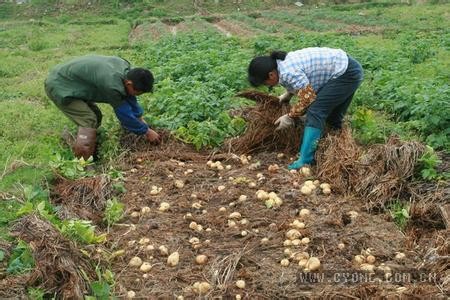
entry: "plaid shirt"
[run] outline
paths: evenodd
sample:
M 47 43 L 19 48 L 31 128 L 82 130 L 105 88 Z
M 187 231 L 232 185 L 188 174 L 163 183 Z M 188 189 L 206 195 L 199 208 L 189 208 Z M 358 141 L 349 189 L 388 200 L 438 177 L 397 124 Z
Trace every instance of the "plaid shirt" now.
M 310 84 L 316 93 L 331 79 L 339 77 L 346 71 L 348 64 L 348 58 L 346 53 L 340 49 L 324 48 L 317 48 L 307 48 L 291 52 L 289 52 L 284 60 L 277 60 L 279 79 L 279 83 L 290 92 L 294 93 Z

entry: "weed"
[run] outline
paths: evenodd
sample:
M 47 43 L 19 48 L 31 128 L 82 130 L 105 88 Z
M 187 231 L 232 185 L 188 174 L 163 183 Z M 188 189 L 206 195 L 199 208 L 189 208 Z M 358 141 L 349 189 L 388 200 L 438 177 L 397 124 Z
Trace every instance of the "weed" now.
M 409 211 L 409 206 L 408 206 L 404 204 L 399 201 L 396 201 L 391 204 L 388 208 L 390 212 L 391 216 L 398 227 L 402 230 L 404 229 L 407 223 L 410 218 Z

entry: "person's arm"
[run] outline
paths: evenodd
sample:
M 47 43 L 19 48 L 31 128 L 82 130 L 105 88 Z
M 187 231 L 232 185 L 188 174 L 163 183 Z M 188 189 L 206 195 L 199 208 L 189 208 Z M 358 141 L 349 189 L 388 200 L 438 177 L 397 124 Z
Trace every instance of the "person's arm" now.
M 292 118 L 296 118 L 300 117 L 305 114 L 306 111 L 309 106 L 314 102 L 316 98 L 316 94 L 314 90 L 310 84 L 308 84 L 305 88 L 299 89 L 297 93 L 298 97 L 298 102 L 292 106 L 288 115 Z
M 146 134 L 149 129 L 148 125 L 140 120 L 139 119 L 142 115 L 142 113 L 140 114 L 135 111 L 129 101 L 124 101 L 122 104 L 114 109 L 116 115 L 120 122 L 123 127 L 132 132 L 138 135 Z

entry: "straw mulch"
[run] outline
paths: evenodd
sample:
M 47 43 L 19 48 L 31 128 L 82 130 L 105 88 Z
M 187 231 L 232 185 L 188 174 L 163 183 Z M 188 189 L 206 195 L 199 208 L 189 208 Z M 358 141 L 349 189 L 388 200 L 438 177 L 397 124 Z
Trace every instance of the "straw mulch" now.
M 275 131 L 276 127 L 274 123 L 279 117 L 289 112 L 289 105 L 282 105 L 277 97 L 255 91 L 241 92 L 237 96 L 256 101 L 256 106 L 244 113 L 244 118 L 248 121 L 246 130 L 241 136 L 232 139 L 226 143 L 231 151 L 236 153 L 245 154 L 264 151 L 279 151 L 289 153 L 296 153 L 302 136 L 303 126 L 299 126 L 281 131 Z
M 107 200 L 111 198 L 113 194 L 113 188 L 110 179 L 105 175 L 98 176 L 73 180 L 69 180 L 62 178 L 56 182 L 52 189 L 51 198 L 53 203 L 60 206 L 58 212 L 58 216 L 63 219 L 70 219 L 74 218 L 79 219 L 88 219 L 93 221 L 94 223 L 99 224 L 102 222 L 103 214 Z
M 61 235 L 50 223 L 39 218 L 37 215 L 32 214 L 19 219 L 12 227 L 12 235 L 28 243 L 31 247 L 36 266 L 27 280 L 27 286 L 37 286 L 43 289 L 47 294 L 56 294 L 56 298 L 71 299 L 82 299 L 84 294 L 89 291 L 89 280 L 95 279 L 95 272 L 93 267 L 88 263 L 83 255 L 72 242 Z

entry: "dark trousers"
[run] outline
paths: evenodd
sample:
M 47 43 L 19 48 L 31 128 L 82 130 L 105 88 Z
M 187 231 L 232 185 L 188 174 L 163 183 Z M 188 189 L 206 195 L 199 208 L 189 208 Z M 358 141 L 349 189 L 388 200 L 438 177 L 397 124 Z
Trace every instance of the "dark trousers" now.
M 361 65 L 356 60 L 349 56 L 348 57 L 348 66 L 346 72 L 340 76 L 327 82 L 317 93 L 317 97 L 316 99 L 307 110 L 306 122 L 306 126 L 314 127 L 323 130 L 327 121 L 333 129 L 340 129 L 342 126 L 342 122 L 355 92 L 360 85 L 363 79 L 363 71 Z

